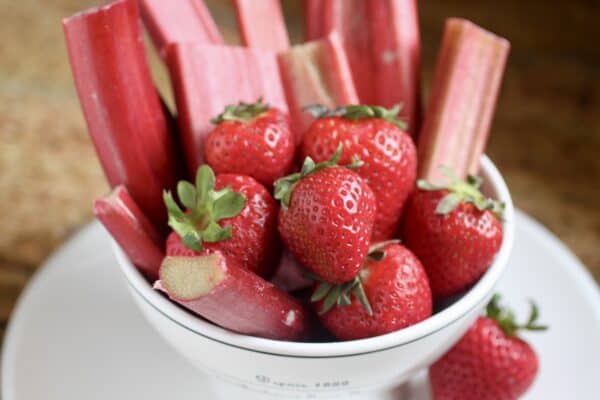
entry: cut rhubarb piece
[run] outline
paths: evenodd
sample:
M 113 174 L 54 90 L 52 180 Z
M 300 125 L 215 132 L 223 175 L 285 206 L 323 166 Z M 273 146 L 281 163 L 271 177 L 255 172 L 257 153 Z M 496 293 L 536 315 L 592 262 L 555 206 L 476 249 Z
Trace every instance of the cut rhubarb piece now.
M 321 104 L 331 109 L 345 105 L 358 103 L 358 97 L 353 82 L 347 58 L 337 33 L 332 33 L 325 38 L 295 46 L 285 52 L 279 53 L 278 58 L 282 79 L 293 125 L 299 142 L 303 134 L 314 119 L 304 108 L 312 104 Z
M 203 0 L 166 1 L 162 0 L 140 0 L 142 18 L 161 57 L 165 58 L 167 45 L 178 42 L 205 43 L 212 44 L 224 44 L 223 39 L 212 17 Z
M 453 18 L 447 20 L 433 81 L 427 112 L 418 142 L 419 178 L 435 182 L 444 179 L 439 166 L 444 166 L 453 170 L 458 177 L 464 179 L 468 173 L 477 174 L 480 160 L 486 144 L 504 70 L 510 46 L 507 40 L 487 31 L 467 20 Z
M 162 200 L 162 189 L 174 187 L 177 177 L 179 164 L 168 118 L 152 81 L 146 59 L 136 0 L 118 0 L 106 6 L 80 13 L 63 21 L 69 57 L 77 90 L 89 132 L 110 185 L 124 184 L 144 212 L 156 224 L 165 224 L 166 213 Z
M 154 287 L 167 293 L 171 299 L 188 309 L 222 327 L 239 333 L 273 339 L 292 341 L 306 339 L 310 331 L 310 315 L 301 304 L 289 295 L 253 273 L 234 264 L 220 253 L 216 252 L 207 256 L 189 257 L 167 256 L 160 267 L 160 279 Z
M 308 288 L 312 286 L 314 282 L 305 276 L 306 271 L 302 266 L 290 252 L 286 250 L 284 250 L 275 274 L 271 280 L 274 285 L 288 293 L 291 292 Z
M 197 167 L 204 162 L 204 139 L 213 129 L 212 119 L 222 112 L 226 105 L 235 104 L 241 101 L 251 103 L 262 97 L 265 102 L 287 112 L 287 107 L 276 60 L 275 53 L 258 49 L 250 48 L 182 43 L 178 43 L 169 47 L 168 62 L 178 112 L 181 135 L 190 174 L 194 175 Z
M 420 39 L 417 6 L 417 0 L 379 0 L 369 2 L 370 44 L 372 67 L 373 103 L 389 108 L 397 104 L 402 104 L 401 116 L 408 122 L 408 130 L 414 134 L 419 131 L 421 107 L 420 66 Z
M 290 45 L 287 31 L 280 2 L 279 0 L 234 0 L 237 19 L 242 41 L 245 46 L 258 48 L 266 50 L 281 51 L 288 49 Z
M 323 22 L 323 13 L 325 4 L 327 0 L 302 0 L 303 14 L 303 19 L 304 37 L 305 41 L 311 41 L 319 39 L 326 36 Z
M 370 55 L 372 46 L 376 45 L 379 38 L 370 36 L 368 16 L 369 0 L 329 0 L 324 2 L 323 9 L 323 25 L 324 33 L 335 31 L 339 34 L 347 56 L 356 90 L 361 104 L 374 104 L 373 68 Z M 381 30 L 389 29 L 389 26 L 382 26 Z M 372 3 L 379 3 L 379 0 Z
M 107 230 L 131 260 L 147 277 L 153 281 L 157 279 L 160 266 L 164 256 L 163 241 L 159 233 L 150 221 L 143 213 L 129 194 L 124 186 L 118 185 L 109 195 L 94 202 L 94 214 Z

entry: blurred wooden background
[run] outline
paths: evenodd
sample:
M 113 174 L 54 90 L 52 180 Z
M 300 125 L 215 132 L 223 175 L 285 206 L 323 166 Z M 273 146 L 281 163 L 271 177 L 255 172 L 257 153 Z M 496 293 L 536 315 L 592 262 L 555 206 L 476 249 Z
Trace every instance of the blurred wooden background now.
M 423 49 L 423 74 L 426 89 L 429 83 L 445 17 L 453 16 L 466 17 L 509 39 L 513 47 L 494 125 L 488 153 L 505 175 L 517 206 L 539 220 L 566 242 L 600 281 L 600 46 L 600 2 L 594 0 L 522 1 L 422 0 L 420 8 Z M 60 23 L 61 18 L 100 2 L 96 0 L 0 0 L 1 18 L 0 31 L 0 155 L 0 340 L 17 296 L 40 263 L 73 232 L 91 220 L 91 201 L 108 190 L 88 138 L 70 75 Z M 235 21 L 228 1 L 206 1 L 230 43 L 238 43 Z M 299 1 L 283 0 L 292 40 L 298 41 L 301 35 Z M 168 90 L 165 72 L 153 56 L 153 64 L 162 89 Z

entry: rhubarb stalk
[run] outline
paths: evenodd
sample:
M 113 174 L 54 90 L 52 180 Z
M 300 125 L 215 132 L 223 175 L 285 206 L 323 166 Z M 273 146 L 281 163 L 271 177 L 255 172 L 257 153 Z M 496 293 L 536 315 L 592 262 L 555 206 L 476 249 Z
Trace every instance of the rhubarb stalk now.
M 320 39 L 325 36 L 325 33 L 323 21 L 323 11 L 324 5 L 327 0 L 302 0 L 303 16 L 304 40 L 309 41 Z
M 419 131 L 421 107 L 420 68 L 420 39 L 417 6 L 417 0 L 378 0 L 369 2 L 369 15 L 372 68 L 373 103 L 389 108 L 397 104 L 403 104 L 401 114 L 406 120 L 410 132 L 415 134 Z
M 312 286 L 314 282 L 305 276 L 306 271 L 293 255 L 288 250 L 284 250 L 275 274 L 271 280 L 272 283 L 279 288 L 287 292 L 291 292 L 308 288 Z
M 321 104 L 329 108 L 358 103 L 358 97 L 353 82 L 347 58 L 338 35 L 334 32 L 325 38 L 292 47 L 289 51 L 279 53 L 278 58 L 281 76 L 294 128 L 299 142 L 303 134 L 315 118 L 305 111 L 305 107 L 312 104 Z
M 468 173 L 475 175 L 478 171 L 480 159 L 485 147 L 510 46 L 507 40 L 487 31 L 467 20 L 451 18 L 447 20 L 433 81 L 427 112 L 418 142 L 419 178 L 438 182 L 443 178 L 439 166 L 445 166 L 453 170 L 459 178 L 464 179 Z
M 262 97 L 265 102 L 287 112 L 287 105 L 274 52 L 265 51 L 258 49 L 224 46 L 178 43 L 168 47 L 168 64 L 175 95 L 182 141 L 191 176 L 204 161 L 204 139 L 213 129 L 212 118 L 220 114 L 226 105 L 235 104 L 241 101 L 251 103 Z
M 158 271 L 164 256 L 163 241 L 159 233 L 150 221 L 143 213 L 123 185 L 118 185 L 109 195 L 94 202 L 94 214 L 116 241 L 134 264 L 150 279 L 154 281 L 158 278 Z
M 171 43 L 182 42 L 218 44 L 224 44 L 223 39 L 212 17 L 203 0 L 168 1 L 164 0 L 140 0 L 142 18 L 161 57 L 165 57 L 167 48 Z
M 258 48 L 266 50 L 281 51 L 288 49 L 290 45 L 281 5 L 279 0 L 234 0 L 235 10 L 242 41 L 245 46 Z
M 144 212 L 156 224 L 165 224 L 166 212 L 162 203 L 162 190 L 173 186 L 177 178 L 179 164 L 177 160 L 174 141 L 169 128 L 169 121 L 152 81 L 145 55 L 137 5 L 135 0 L 119 0 L 102 7 L 89 10 L 75 15 L 63 21 L 69 57 L 77 90 L 89 132 L 110 185 L 124 184 Z
M 372 47 L 377 44 L 379 38 L 370 36 L 368 16 L 369 0 L 328 0 L 323 3 L 322 15 L 324 33 L 335 31 L 339 34 L 347 56 L 356 90 L 361 104 L 375 104 L 374 87 L 373 82 L 374 78 L 372 62 L 370 55 Z M 379 30 L 387 30 L 390 26 L 382 26 Z M 373 3 L 379 3 L 379 0 Z
M 273 339 L 295 341 L 307 338 L 310 330 L 310 315 L 300 303 L 289 295 L 253 273 L 234 264 L 218 251 L 207 256 L 189 257 L 170 256 L 165 258 L 160 269 L 160 280 L 155 284 L 155 288 L 166 292 L 171 299 L 188 309 L 222 327 L 239 333 Z

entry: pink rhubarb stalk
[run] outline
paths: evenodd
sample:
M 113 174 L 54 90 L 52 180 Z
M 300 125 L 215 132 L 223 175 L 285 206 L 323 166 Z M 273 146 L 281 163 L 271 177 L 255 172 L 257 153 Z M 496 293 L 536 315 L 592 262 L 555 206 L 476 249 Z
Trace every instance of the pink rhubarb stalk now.
M 212 17 L 203 0 L 140 0 L 143 20 L 161 57 L 165 57 L 167 48 L 171 43 L 182 42 L 220 44 L 225 43 Z
M 443 177 L 440 170 L 441 165 L 451 168 L 460 178 L 465 178 L 468 173 L 477 174 L 480 159 L 486 144 L 504 70 L 510 46 L 507 40 L 487 31 L 467 20 L 452 18 L 447 20 L 433 81 L 427 112 L 418 140 L 419 178 L 439 182 Z
M 308 288 L 313 285 L 314 281 L 304 276 L 306 271 L 296 259 L 288 250 L 284 250 L 275 274 L 271 280 L 272 283 L 279 288 L 287 292 L 291 292 Z
M 420 59 L 420 38 L 417 5 L 417 0 L 378 0 L 369 2 L 370 39 L 372 67 L 373 103 L 389 108 L 397 104 L 404 105 L 400 114 L 406 121 L 410 132 L 415 134 L 419 131 L 421 114 Z
M 94 202 L 94 214 L 116 241 L 134 264 L 151 280 L 157 280 L 159 268 L 164 257 L 162 237 L 150 221 L 143 213 L 129 194 L 124 186 L 118 185 L 109 195 Z
M 234 0 L 235 10 L 242 41 L 245 46 L 258 48 L 266 50 L 281 51 L 288 49 L 290 45 L 287 31 L 280 2 L 279 0 Z
M 75 15 L 63 21 L 69 57 L 77 90 L 89 132 L 110 185 L 124 184 L 144 212 L 156 225 L 166 222 L 166 212 L 162 202 L 162 190 L 173 186 L 177 179 L 178 163 L 168 118 L 153 84 L 146 60 L 136 0 L 119 0 L 102 7 L 89 10 Z
M 320 39 L 325 36 L 325 32 L 323 20 L 323 14 L 324 6 L 327 0 L 302 0 L 303 16 L 304 40 L 309 41 Z
M 264 102 L 287 112 L 287 105 L 274 52 L 263 51 L 259 49 L 183 43 L 178 43 L 169 47 L 168 62 L 178 113 L 179 124 L 184 148 L 189 170 L 192 175 L 204 161 L 204 138 L 214 129 L 211 119 L 221 113 L 227 104 L 236 104 L 240 101 L 253 102 L 263 96 Z
M 325 38 L 292 47 L 289 51 L 279 53 L 278 58 L 281 76 L 291 116 L 294 129 L 297 134 L 297 140 L 301 140 L 303 134 L 314 119 L 304 108 L 312 104 L 321 104 L 333 109 L 339 106 L 358 103 L 358 97 L 353 82 L 347 58 L 337 33 L 332 33 Z
M 365 104 L 375 104 L 374 87 L 373 83 L 374 79 L 372 61 L 370 56 L 372 48 L 380 38 L 371 38 L 370 34 L 368 17 L 369 5 L 369 0 L 328 0 L 323 3 L 323 28 L 325 34 L 335 31 L 339 34 L 346 53 L 360 103 Z M 391 28 L 386 26 L 380 28 L 381 30 Z M 373 3 L 381 2 L 379 0 Z
M 171 299 L 188 309 L 222 327 L 239 333 L 278 340 L 297 341 L 307 338 L 310 330 L 310 316 L 303 306 L 295 299 L 253 273 L 234 264 L 220 253 L 216 252 L 207 256 L 189 257 L 165 257 L 160 270 L 160 280 L 154 284 L 156 288 L 167 293 Z

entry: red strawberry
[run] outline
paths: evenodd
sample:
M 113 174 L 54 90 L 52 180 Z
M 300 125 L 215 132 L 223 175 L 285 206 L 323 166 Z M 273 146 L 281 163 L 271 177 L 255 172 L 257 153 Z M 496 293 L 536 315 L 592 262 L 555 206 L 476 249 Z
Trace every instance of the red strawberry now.
M 392 238 L 396 233 L 404 204 L 415 185 L 417 163 L 416 148 L 410 135 L 404 131 L 405 124 L 397 118 L 399 107 L 388 110 L 378 106 L 353 105 L 340 108 L 331 112 L 319 106 L 311 108 L 319 118 L 310 127 L 303 138 L 302 151 L 304 156 L 311 156 L 317 163 L 326 160 L 333 154 L 340 143 L 344 145 L 344 152 L 340 162 L 347 163 L 354 158 L 359 158 L 364 164 L 355 171 L 365 179 L 375 194 L 377 201 L 377 213 L 373 230 L 373 242 Z
M 181 202 L 188 210 L 184 213 L 175 202 L 169 192 L 165 192 L 165 201 L 169 215 L 169 225 L 175 230 L 168 237 L 166 245 L 166 254 L 170 256 L 191 256 L 210 253 L 219 249 L 226 257 L 231 257 L 240 265 L 264 277 L 270 276 L 277 264 L 280 250 L 276 228 L 277 204 L 268 191 L 254 179 L 246 175 L 220 174 L 216 178 L 209 166 L 205 165 L 198 169 L 195 186 L 183 180 L 177 186 L 178 196 Z
M 417 256 L 426 268 L 434 297 L 441 297 L 451 295 L 465 289 L 480 278 L 492 262 L 502 243 L 503 231 L 501 217 L 504 204 L 485 198 L 479 190 L 481 179 L 470 176 L 468 182 L 462 182 L 455 179 L 449 186 L 443 187 L 434 186 L 424 181 L 418 181 L 420 190 L 413 197 L 406 211 L 403 233 L 404 242 Z
M 285 113 L 278 109 L 269 107 L 260 100 L 255 103 L 241 103 L 227 106 L 224 112 L 211 121 L 217 125 L 205 140 L 205 156 L 208 163 L 217 173 L 236 173 L 252 176 L 264 185 L 270 187 L 276 179 L 288 173 L 293 165 L 295 153 L 295 139 L 290 128 L 289 116 Z
M 323 280 L 334 283 L 342 283 L 354 278 L 361 266 L 367 253 L 376 209 L 373 192 L 359 175 L 347 168 L 336 165 L 341 151 L 341 147 L 330 161 L 316 164 L 309 158 L 305 160 L 302 171 L 278 180 L 275 187 L 275 197 L 282 201 L 278 226 L 282 239 L 290 251 L 304 266 Z
M 519 329 L 536 330 L 543 330 L 548 328 L 536 324 L 537 316 L 537 309 L 533 303 L 531 317 L 526 325 L 517 325 L 514 320 L 514 314 L 498 307 L 499 296 L 495 295 L 488 307 L 487 317 L 480 317 L 458 343 L 430 368 L 430 379 L 435 400 L 516 400 L 531 386 L 538 369 L 538 359 L 529 344 L 515 336 Z
M 333 335 L 342 340 L 350 340 L 371 337 L 388 333 L 410 326 L 431 316 L 432 312 L 432 296 L 425 270 L 415 255 L 405 247 L 392 242 L 382 242 L 371 247 L 369 255 L 355 280 L 343 285 L 334 286 L 325 282 L 318 283 L 312 298 L 319 312 L 322 323 Z

